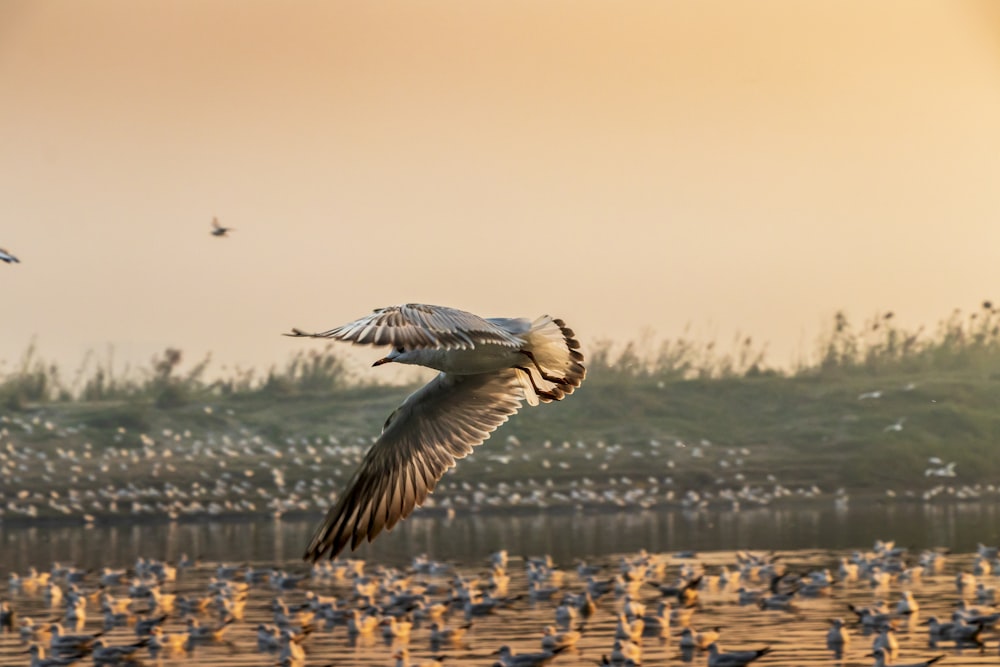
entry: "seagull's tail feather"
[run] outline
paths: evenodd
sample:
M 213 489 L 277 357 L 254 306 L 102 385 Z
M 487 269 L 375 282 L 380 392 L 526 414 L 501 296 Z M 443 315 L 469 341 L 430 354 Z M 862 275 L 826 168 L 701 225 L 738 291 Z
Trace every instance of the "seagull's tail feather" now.
M 574 332 L 566 326 L 562 320 L 545 315 L 535 320 L 526 336 L 527 342 L 526 351 L 530 352 L 537 367 L 541 374 L 546 394 L 537 396 L 543 401 L 560 400 L 580 386 L 586 375 L 586 370 L 583 364 L 584 358 L 579 350 L 580 344 L 575 338 Z M 554 383 L 550 378 L 558 378 Z
M 539 398 L 534 388 L 533 379 L 520 372 L 516 374 L 516 378 L 521 387 L 525 399 L 530 406 L 536 406 L 540 403 Z

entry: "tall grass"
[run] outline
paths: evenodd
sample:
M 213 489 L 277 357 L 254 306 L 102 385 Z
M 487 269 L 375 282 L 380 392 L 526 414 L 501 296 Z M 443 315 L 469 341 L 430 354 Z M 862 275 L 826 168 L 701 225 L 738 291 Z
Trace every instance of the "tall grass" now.
M 624 380 L 649 380 L 663 382 L 769 376 L 833 378 L 904 374 L 973 372 L 988 377 L 1000 377 L 1000 311 L 991 301 L 984 301 L 979 308 L 967 313 L 957 309 L 930 330 L 923 326 L 910 330 L 898 325 L 893 311 L 877 313 L 856 327 L 842 311 L 835 314 L 829 327 L 818 339 L 816 355 L 794 368 L 783 369 L 768 365 L 766 345 L 757 344 L 750 336 L 736 335 L 725 350 L 712 341 L 704 341 L 685 336 L 655 343 L 648 334 L 638 341 L 617 345 L 610 341 L 599 341 L 589 352 L 588 366 L 591 377 L 609 381 Z
M 337 391 L 360 384 L 351 376 L 348 364 L 329 347 L 322 350 L 298 351 L 283 366 L 270 368 L 262 376 L 251 370 L 236 368 L 215 379 L 207 378 L 212 359 L 209 354 L 185 369 L 183 351 L 170 347 L 151 359 L 148 366 L 115 368 L 113 349 L 101 360 L 93 353 L 87 354 L 70 383 L 64 380 L 64 375 L 56 365 L 43 361 L 33 342 L 12 369 L 4 372 L 6 365 L 0 365 L 0 405 L 12 410 L 19 410 L 34 404 L 75 401 L 92 402 L 142 402 L 166 409 L 179 407 L 214 396 L 289 396 Z
M 358 381 L 351 377 L 344 359 L 336 354 L 332 346 L 328 346 L 322 350 L 301 350 L 292 355 L 283 368 L 271 368 L 262 384 L 257 387 L 251 386 L 250 391 L 270 395 L 289 395 L 326 392 L 346 388 Z
M 988 377 L 1000 374 L 1000 312 L 991 301 L 984 301 L 979 308 L 966 314 L 957 308 L 930 333 L 922 326 L 910 331 L 898 326 L 893 312 L 878 313 L 860 326 L 852 326 L 843 311 L 837 313 L 830 331 L 822 339 L 818 364 L 797 368 L 797 374 L 822 376 L 908 374 L 932 372 L 947 373 L 975 371 Z
M 47 401 L 58 398 L 64 400 L 69 398 L 69 394 L 64 390 L 59 368 L 53 364 L 48 364 L 38 356 L 36 344 L 32 341 L 13 371 L 6 374 L 0 382 L 0 403 L 8 409 L 21 409 L 28 403 Z
M 967 314 L 957 309 L 929 330 L 923 326 L 909 331 L 898 324 L 893 312 L 877 313 L 856 327 L 842 311 L 835 314 L 828 330 L 820 336 L 814 357 L 794 368 L 782 369 L 767 364 L 767 347 L 740 333 L 726 347 L 686 335 L 657 342 L 650 333 L 620 345 L 606 339 L 589 346 L 587 353 L 589 384 L 645 382 L 672 383 L 689 381 L 764 377 L 784 377 L 829 379 L 904 374 L 936 373 L 940 374 L 971 373 L 990 378 L 1000 378 L 1000 310 L 988 301 Z M 90 352 L 68 382 L 58 366 L 44 361 L 33 342 L 14 364 L 0 363 L 0 405 L 16 410 L 35 404 L 63 401 L 107 402 L 116 401 L 144 402 L 159 408 L 177 407 L 212 396 L 281 397 L 334 392 L 363 385 L 334 347 L 297 352 L 284 363 L 261 374 L 249 369 L 228 369 L 209 380 L 210 355 L 185 368 L 183 351 L 170 347 L 152 358 L 147 367 L 116 366 L 112 348 L 101 358 Z
M 701 341 L 683 337 L 655 342 L 648 333 L 638 341 L 617 345 L 612 341 L 600 340 L 587 351 L 588 377 L 609 382 L 645 380 L 671 382 L 698 379 L 718 379 L 779 373 L 766 365 L 766 346 L 756 345 L 751 337 L 737 334 L 732 341 L 730 350 L 724 351 L 713 341 Z

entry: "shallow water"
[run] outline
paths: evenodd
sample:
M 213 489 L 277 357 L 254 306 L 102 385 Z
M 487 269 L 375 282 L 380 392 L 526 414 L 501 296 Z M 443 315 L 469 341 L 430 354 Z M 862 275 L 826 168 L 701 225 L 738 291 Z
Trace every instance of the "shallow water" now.
M 698 628 L 722 627 L 722 646 L 732 649 L 772 646 L 775 652 L 756 663 L 762 665 L 826 665 L 836 661 L 823 643 L 829 617 L 850 616 L 845 604 L 865 605 L 880 597 L 894 602 L 899 596 L 899 586 L 874 591 L 866 582 L 837 586 L 834 598 L 803 599 L 797 612 L 762 611 L 753 606 L 740 606 L 732 589 L 702 591 L 700 607 L 693 616 L 692 625 Z M 442 648 L 437 653 L 448 655 L 447 665 L 490 665 L 494 659 L 490 654 L 506 642 L 518 651 L 539 651 L 542 627 L 553 623 L 555 602 L 531 602 L 522 597 L 497 615 L 476 620 L 461 646 Z M 191 655 L 162 660 L 164 664 L 239 665 L 273 664 L 273 659 L 256 651 L 254 631 L 258 622 L 271 622 L 269 604 L 276 592 L 263 583 L 252 587 L 245 620 L 233 624 L 227 633 L 228 644 L 200 646 Z M 342 625 L 330 631 L 318 630 L 307 640 L 308 664 L 392 665 L 392 645 L 377 635 L 352 641 Z M 600 600 L 598 612 L 585 628 L 578 652 L 558 657 L 554 665 L 593 665 L 612 649 L 616 615 L 623 601 L 609 594 Z M 957 597 L 953 574 L 961 567 L 970 567 L 972 555 L 952 556 L 945 571 L 911 587 L 923 608 L 919 618 L 950 615 Z M 925 631 L 917 625 L 916 617 L 900 621 L 900 662 L 945 653 L 955 665 L 996 664 L 996 641 L 984 657 L 969 649 L 960 653 L 951 648 L 928 649 Z M 838 552 L 800 550 L 782 553 L 788 568 L 802 572 L 835 564 Z M 203 594 L 216 566 L 212 562 L 184 572 L 177 582 L 164 587 L 180 594 Z M 681 661 L 675 638 L 665 642 L 648 638 L 643 640 L 644 665 Z M 50 617 L 40 592 L 9 595 L 21 614 L 42 618 Z M 841 664 L 870 664 L 871 637 L 865 637 L 855 628 L 852 643 Z M 17 652 L 25 650 L 13 634 L 0 636 L 0 651 L 4 664 L 28 664 Z M 733 551 L 700 553 L 697 560 L 711 573 L 736 562 Z M 431 654 L 427 627 L 414 630 L 408 644 L 414 658 Z M 526 593 L 527 587 L 523 562 L 518 559 L 510 563 L 511 595 Z M 348 598 L 348 585 L 310 582 L 307 587 L 323 594 Z M 117 645 L 136 640 L 130 630 L 118 628 L 107 635 Z M 564 590 L 580 591 L 584 584 L 569 567 Z M 661 596 L 656 589 L 648 585 L 641 589 L 641 599 L 653 606 Z M 290 605 L 303 600 L 305 587 L 283 593 Z M 672 581 L 684 560 L 671 559 L 665 579 Z M 605 567 L 602 577 L 616 573 L 615 558 L 601 560 Z M 184 628 L 180 617 L 167 621 L 167 631 L 174 632 Z M 483 570 L 474 565 L 457 567 L 457 571 L 471 576 Z M 101 628 L 99 617 L 87 622 L 84 631 L 95 632 Z M 421 580 L 445 584 L 449 578 L 425 576 Z M 456 613 L 447 623 L 454 626 L 462 623 L 461 614 Z M 282 564 L 305 572 L 297 561 Z M 694 656 L 695 664 L 704 664 L 704 656 Z M 113 593 L 124 594 L 121 585 Z M 749 582 L 760 587 L 764 582 Z
M 532 515 L 462 514 L 453 519 L 418 512 L 369 545 L 361 546 L 355 555 L 398 566 L 408 564 L 414 555 L 425 552 L 434 558 L 468 564 L 479 563 L 485 554 L 503 548 L 514 554 L 551 554 L 558 562 L 572 563 L 573 559 L 648 549 L 657 552 L 685 550 L 714 551 L 739 549 L 778 550 L 867 548 L 877 539 L 891 539 L 912 549 L 946 547 L 959 552 L 972 552 L 978 543 L 1000 543 L 1000 506 L 988 503 L 932 504 L 903 503 L 855 505 L 843 511 L 830 507 L 766 508 L 738 511 L 648 511 L 580 513 L 545 513 Z M 86 568 L 131 565 L 139 555 L 175 560 L 183 553 L 219 561 L 284 561 L 299 558 L 321 516 L 276 520 L 266 517 L 225 521 L 115 523 L 85 527 L 79 524 L 0 524 L 0 574 L 58 560 Z
M 947 653 L 946 664 L 996 664 L 997 642 L 992 633 L 986 656 L 945 646 L 928 649 L 926 630 L 916 624 L 932 615 L 948 619 L 958 598 L 953 576 L 958 570 L 971 570 L 975 542 L 996 543 L 998 511 L 995 506 L 975 505 L 924 506 L 915 504 L 859 508 L 844 512 L 822 509 L 777 510 L 713 513 L 653 512 L 588 516 L 551 514 L 530 517 L 464 516 L 448 520 L 416 515 L 357 554 L 368 559 L 368 573 L 379 565 L 406 566 L 414 554 L 426 552 L 453 564 L 455 574 L 482 575 L 489 552 L 504 546 L 512 553 L 510 595 L 527 592 L 524 562 L 517 556 L 549 553 L 567 573 L 563 591 L 580 592 L 584 585 L 573 569 L 574 559 L 584 557 L 603 566 L 599 579 L 617 574 L 618 555 L 645 549 L 666 553 L 697 548 L 697 561 L 711 574 L 736 563 L 734 548 L 779 550 L 788 569 L 798 573 L 836 565 L 838 557 L 856 548 L 868 549 L 876 537 L 893 538 L 914 550 L 937 546 L 966 554 L 949 556 L 944 572 L 907 585 L 923 607 L 918 618 L 900 619 L 901 664 Z M 46 608 L 41 592 L 8 592 L 6 574 L 33 566 L 46 571 L 54 560 L 86 568 L 132 565 L 137 555 L 175 560 L 181 552 L 200 555 L 203 564 L 187 571 L 163 590 L 187 595 L 204 594 L 219 561 L 283 567 L 292 572 L 309 572 L 297 557 L 314 524 L 311 520 L 138 525 L 1 527 L 0 536 L 4 580 L 0 585 L 0 599 L 10 599 L 20 614 L 48 620 L 61 612 Z M 896 583 L 885 589 L 872 589 L 868 583 L 838 584 L 832 598 L 804 599 L 794 614 L 738 605 L 734 589 L 704 590 L 691 624 L 697 628 L 721 627 L 723 648 L 738 649 L 772 646 L 775 650 L 756 665 L 870 665 L 871 639 L 852 626 L 853 643 L 842 661 L 835 661 L 823 642 L 829 617 L 851 617 L 846 604 L 866 605 L 878 598 L 896 602 L 904 585 Z M 476 620 L 461 646 L 441 648 L 448 665 L 492 665 L 492 652 L 505 642 L 518 651 L 539 651 L 542 627 L 553 623 L 556 601 L 530 602 L 525 595 L 497 615 Z M 228 644 L 199 646 L 192 655 L 163 660 L 163 664 L 248 665 L 274 664 L 274 657 L 256 652 L 254 631 L 258 622 L 272 622 L 270 603 L 276 592 L 265 583 L 252 586 L 245 619 L 227 630 Z M 392 648 L 378 635 L 351 642 L 343 626 L 315 632 L 306 643 L 309 665 L 393 665 Z M 623 600 L 609 594 L 600 600 L 598 612 L 586 626 L 578 652 L 558 656 L 553 665 L 593 665 L 612 649 L 616 614 Z M 644 638 L 644 665 L 682 661 L 675 638 L 665 643 Z M 300 588 L 282 594 L 290 605 L 302 601 L 307 589 L 345 599 L 351 594 L 348 585 L 307 580 Z M 0 635 L 0 664 L 29 664 L 16 634 Z M 427 626 L 414 630 L 408 645 L 414 660 L 431 655 Z M 107 635 L 116 645 L 135 641 L 131 630 L 118 628 Z M 661 597 L 655 587 L 641 587 L 639 596 L 652 607 Z M 663 581 L 673 582 L 684 560 L 671 558 Z M 84 627 L 89 633 L 101 629 L 101 616 L 94 611 Z M 167 632 L 182 631 L 184 622 L 179 615 L 167 619 Z M 422 581 L 446 584 L 450 576 L 419 576 Z M 448 619 L 448 625 L 462 625 L 460 612 Z M 766 582 L 752 581 L 743 584 L 766 588 Z M 695 655 L 694 664 L 705 664 L 705 655 Z M 123 596 L 125 586 L 115 586 L 112 593 Z M 980 579 L 992 587 L 995 576 Z M 96 589 L 93 579 L 84 588 Z

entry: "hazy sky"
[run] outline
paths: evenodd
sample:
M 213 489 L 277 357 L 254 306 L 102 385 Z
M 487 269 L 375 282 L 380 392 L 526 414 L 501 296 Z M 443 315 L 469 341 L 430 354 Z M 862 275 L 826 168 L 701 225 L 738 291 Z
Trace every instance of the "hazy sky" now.
M 291 2 L 239 0 L 4 0 L 0 13 L 0 245 L 21 257 L 21 265 L 0 265 L 0 360 L 14 361 L 35 336 L 43 354 L 73 367 L 89 348 L 142 362 L 168 345 L 183 348 L 190 359 L 212 350 L 218 364 L 267 365 L 310 343 L 278 336 L 292 326 L 319 331 L 361 316 L 374 307 L 410 301 L 457 306 L 486 316 L 561 315 L 584 339 L 680 336 L 686 326 L 727 346 L 736 330 L 770 342 L 771 362 L 782 364 L 813 351 L 816 336 L 838 308 L 860 320 L 880 309 L 893 309 L 906 324 L 932 323 L 955 307 L 1000 297 L 1000 3 L 952 0 L 554 1 Z M 209 236 L 212 215 L 237 229 L 228 240 Z

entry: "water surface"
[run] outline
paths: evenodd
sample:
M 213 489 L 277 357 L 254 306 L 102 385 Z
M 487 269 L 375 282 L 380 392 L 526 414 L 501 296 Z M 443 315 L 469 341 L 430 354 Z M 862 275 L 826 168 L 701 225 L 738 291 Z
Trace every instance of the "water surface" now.
M 834 664 L 870 665 L 871 639 L 854 623 L 852 644 L 842 660 L 835 660 L 823 642 L 830 617 L 853 618 L 846 604 L 862 606 L 882 598 L 894 605 L 905 588 L 913 591 L 922 608 L 921 615 L 897 619 L 901 644 L 900 662 L 911 662 L 944 653 L 952 665 L 996 664 L 997 641 L 992 634 L 987 655 L 946 646 L 928 648 L 926 628 L 917 624 L 932 615 L 949 619 L 958 599 L 954 574 L 971 570 L 976 542 L 997 543 L 1000 514 L 996 506 L 895 504 L 836 511 L 832 508 L 766 509 L 737 512 L 647 512 L 595 514 L 545 514 L 534 516 L 467 515 L 448 520 L 419 514 L 359 551 L 372 573 L 382 566 L 407 566 L 414 554 L 426 552 L 453 565 L 448 575 L 416 577 L 443 587 L 433 600 L 447 599 L 446 587 L 455 575 L 482 576 L 489 552 L 506 547 L 512 555 L 510 595 L 516 598 L 499 614 L 476 620 L 462 644 L 434 650 L 448 656 L 446 665 L 493 665 L 492 652 L 505 642 L 519 651 L 539 651 L 542 628 L 554 622 L 554 606 L 563 592 L 581 592 L 585 584 L 572 567 L 580 557 L 602 565 L 601 579 L 616 575 L 620 557 L 644 549 L 661 555 L 668 563 L 662 582 L 673 582 L 686 561 L 670 556 L 683 548 L 698 550 L 696 561 L 710 575 L 737 564 L 734 549 L 777 550 L 787 568 L 800 573 L 837 565 L 839 557 L 870 547 L 876 538 L 894 539 L 912 550 L 907 561 L 914 562 L 920 549 L 934 547 L 953 550 L 943 571 L 911 584 L 895 582 L 886 588 L 873 588 L 867 581 L 836 585 L 833 596 L 801 600 L 795 613 L 768 611 L 738 604 L 735 587 L 705 589 L 691 623 L 695 628 L 721 627 L 723 648 L 744 649 L 772 646 L 775 651 L 755 664 L 812 667 Z M 200 557 L 202 563 L 163 588 L 187 596 L 204 595 L 219 562 L 274 566 L 304 574 L 310 570 L 297 558 L 317 519 L 143 524 L 0 526 L 0 545 L 4 571 L 47 570 L 55 560 L 85 568 L 132 565 L 137 555 L 174 560 L 183 552 Z M 162 664 L 200 664 L 218 667 L 275 664 L 275 657 L 256 651 L 255 626 L 273 621 L 270 604 L 278 592 L 261 582 L 251 588 L 245 619 L 229 626 L 228 643 L 197 647 L 191 655 L 163 659 Z M 393 665 L 393 645 L 378 634 L 351 640 L 343 626 L 317 630 L 307 641 L 308 665 Z M 610 594 L 600 600 L 598 613 L 585 625 L 578 651 L 559 656 L 553 665 L 593 665 L 612 650 L 615 624 L 624 598 Z M 523 555 L 550 554 L 567 575 L 555 600 L 532 602 L 528 597 Z M 48 609 L 40 591 L 8 591 L 5 575 L 0 598 L 11 600 L 20 614 L 40 619 L 59 617 L 61 610 Z M 306 580 L 303 586 L 280 594 L 291 606 L 303 601 L 306 590 L 339 597 L 345 605 L 352 605 L 349 584 Z M 683 659 L 675 637 L 667 641 L 644 639 L 644 664 L 678 663 Z M 29 664 L 15 633 L 0 635 L 0 664 Z M 414 630 L 408 646 L 415 661 L 432 654 L 427 625 Z M 117 645 L 135 641 L 132 630 L 117 627 L 106 636 Z M 652 607 L 661 599 L 657 589 L 646 584 L 637 596 Z M 89 633 L 102 629 L 101 616 L 95 611 L 83 628 Z M 184 619 L 178 615 L 167 620 L 168 632 L 183 632 Z M 462 614 L 455 611 L 445 622 L 461 626 Z M 766 589 L 767 581 L 745 580 L 744 585 Z M 980 580 L 992 587 L 997 578 L 987 575 Z M 201 622 L 212 623 L 217 617 L 206 612 Z M 694 664 L 705 664 L 705 655 L 694 655 Z M 83 585 L 89 591 L 97 588 L 93 578 Z M 125 586 L 115 586 L 114 595 L 125 595 Z
M 873 504 L 838 510 L 831 507 L 766 508 L 738 511 L 634 511 L 614 513 L 545 513 L 533 515 L 461 514 L 453 519 L 417 513 L 357 552 L 358 556 L 394 565 L 406 565 L 415 554 L 426 553 L 437 559 L 470 564 L 480 562 L 484 554 L 506 547 L 512 554 L 550 554 L 560 563 L 572 563 L 575 558 L 594 557 L 643 549 L 658 552 L 686 550 L 713 551 L 738 549 L 777 550 L 869 548 L 876 539 L 892 539 L 915 550 L 942 546 L 958 552 L 973 552 L 977 544 L 1000 542 L 1000 506 L 987 503 L 926 504 L 922 503 Z M 0 551 L 5 569 L 20 572 L 29 566 L 60 560 L 86 568 L 129 565 L 140 555 L 176 560 L 183 553 L 219 561 L 282 561 L 298 559 L 321 516 L 275 520 L 266 517 L 222 521 L 115 523 L 87 527 L 77 524 L 0 524 Z

